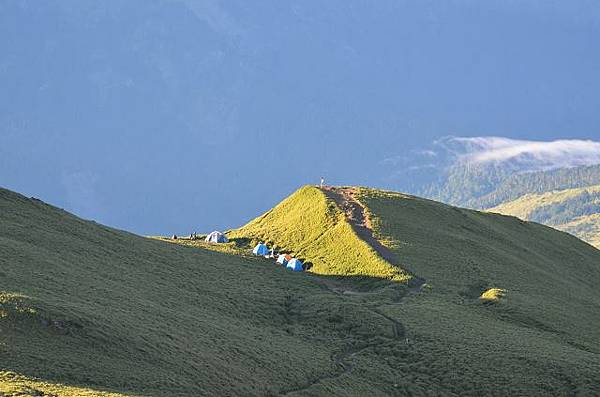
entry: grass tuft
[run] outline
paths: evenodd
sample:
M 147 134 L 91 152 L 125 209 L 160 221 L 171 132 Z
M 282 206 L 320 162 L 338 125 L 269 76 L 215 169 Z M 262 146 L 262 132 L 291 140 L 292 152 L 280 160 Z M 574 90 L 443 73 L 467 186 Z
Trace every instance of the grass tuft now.
M 495 288 L 490 288 L 481 294 L 480 299 L 482 301 L 489 303 L 494 303 L 499 302 L 501 298 L 502 298 L 506 295 L 507 291 L 505 289 Z

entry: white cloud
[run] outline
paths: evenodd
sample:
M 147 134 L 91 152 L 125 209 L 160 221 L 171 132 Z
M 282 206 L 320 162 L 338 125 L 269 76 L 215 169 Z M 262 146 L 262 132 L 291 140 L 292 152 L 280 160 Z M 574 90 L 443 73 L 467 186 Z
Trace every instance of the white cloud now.
M 518 140 L 500 137 L 451 137 L 437 142 L 437 143 L 456 155 L 458 161 L 471 164 L 486 164 L 490 163 L 518 165 L 522 171 L 544 170 L 600 164 L 600 142 L 589 140 L 566 140 L 542 141 Z
M 419 150 L 412 150 L 402 155 L 391 156 L 382 160 L 379 165 L 392 170 L 385 179 L 394 182 L 396 189 L 400 183 L 403 189 L 409 190 L 417 186 L 435 182 L 446 177 L 453 170 L 465 167 L 483 168 L 493 166 L 510 173 L 523 173 L 600 164 L 600 142 L 590 140 L 566 139 L 546 141 L 520 140 L 494 136 L 484 137 L 464 137 L 448 136 L 434 141 L 430 147 Z
M 437 157 L 438 153 L 432 150 L 421 150 L 416 152 L 416 153 L 422 155 L 422 156 L 433 157 Z

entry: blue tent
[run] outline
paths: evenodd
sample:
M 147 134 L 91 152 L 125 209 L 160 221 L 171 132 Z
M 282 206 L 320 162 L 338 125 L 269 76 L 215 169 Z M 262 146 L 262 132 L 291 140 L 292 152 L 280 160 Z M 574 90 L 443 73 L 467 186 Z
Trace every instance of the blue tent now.
M 288 262 L 286 268 L 295 271 L 303 271 L 302 262 L 299 260 L 295 258 L 294 258 L 289 261 Z
M 288 263 L 288 261 L 285 254 L 281 254 L 278 256 L 277 263 L 283 265 L 281 266 L 286 266 Z
M 253 254 L 258 256 L 269 255 L 270 252 L 268 248 L 265 244 L 261 243 L 259 243 L 253 250 Z

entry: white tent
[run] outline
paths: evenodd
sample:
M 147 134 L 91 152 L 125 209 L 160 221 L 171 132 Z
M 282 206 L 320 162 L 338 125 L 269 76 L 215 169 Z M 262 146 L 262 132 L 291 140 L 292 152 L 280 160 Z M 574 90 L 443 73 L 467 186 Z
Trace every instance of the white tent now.
M 302 271 L 304 270 L 303 265 L 301 261 L 295 258 L 289 260 L 286 266 L 286 268 L 294 271 Z
M 207 236 L 205 240 L 206 242 L 219 243 L 225 243 L 229 242 L 228 238 L 222 233 L 218 231 L 213 231 Z

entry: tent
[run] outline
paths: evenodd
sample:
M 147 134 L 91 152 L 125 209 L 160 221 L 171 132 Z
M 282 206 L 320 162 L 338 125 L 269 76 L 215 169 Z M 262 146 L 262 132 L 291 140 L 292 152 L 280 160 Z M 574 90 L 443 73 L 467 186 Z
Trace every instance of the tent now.
M 289 261 L 288 262 L 286 268 L 295 271 L 302 271 L 304 270 L 301 261 L 295 258 L 294 258 Z
M 283 265 L 281 266 L 286 266 L 289 260 L 288 257 L 290 256 L 288 255 L 281 254 L 278 256 L 277 263 Z
M 229 242 L 228 238 L 222 233 L 218 231 L 212 231 L 205 239 L 206 242 L 217 243 L 225 243 Z
M 262 243 L 257 244 L 255 248 L 253 250 L 253 254 L 256 255 L 260 256 L 269 255 L 270 252 L 268 248 L 265 244 L 261 242 Z

